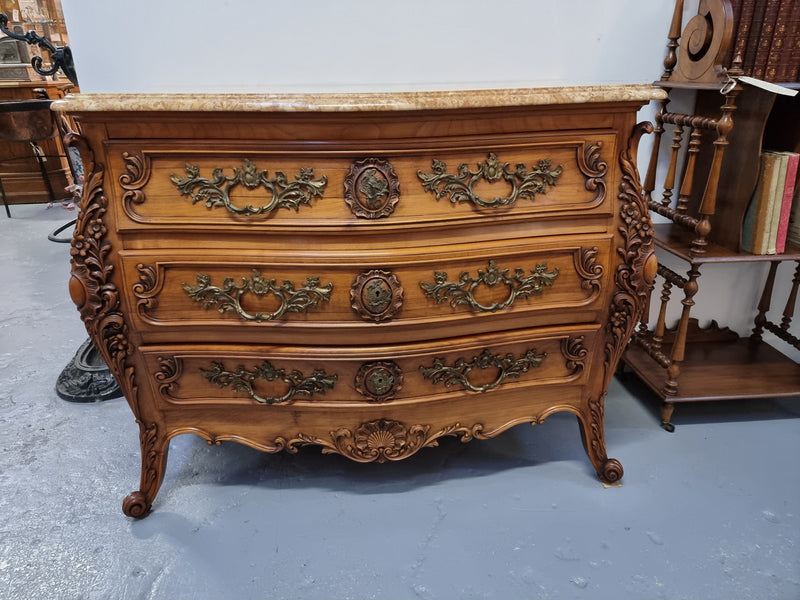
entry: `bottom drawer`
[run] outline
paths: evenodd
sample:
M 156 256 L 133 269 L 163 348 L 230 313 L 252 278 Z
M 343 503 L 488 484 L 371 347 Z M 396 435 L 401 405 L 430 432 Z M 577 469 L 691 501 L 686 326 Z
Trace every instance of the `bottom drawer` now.
M 592 353 L 588 351 L 597 345 L 600 327 L 593 325 L 550 331 L 536 330 L 457 338 L 427 343 L 338 348 L 223 345 L 182 345 L 146 346 L 140 348 L 153 396 L 159 405 L 236 405 L 291 406 L 293 410 L 313 407 L 391 403 L 418 403 L 460 395 L 496 395 L 552 384 L 581 383 L 591 368 Z

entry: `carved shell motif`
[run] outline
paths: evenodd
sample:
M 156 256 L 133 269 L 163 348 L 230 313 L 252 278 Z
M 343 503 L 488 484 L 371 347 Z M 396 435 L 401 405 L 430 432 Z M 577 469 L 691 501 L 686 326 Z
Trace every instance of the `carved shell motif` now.
M 326 454 L 336 453 L 360 463 L 395 461 L 406 458 L 414 454 L 422 448 L 437 446 L 439 438 L 445 436 L 458 436 L 465 442 L 477 437 L 483 438 L 483 425 L 477 424 L 467 428 L 458 423 L 430 433 L 431 425 L 416 425 L 408 426 L 398 421 L 387 419 L 377 419 L 360 424 L 355 430 L 344 427 L 331 432 L 329 440 L 302 434 L 291 441 L 277 440 L 276 449 L 284 448 L 291 452 L 296 451 L 298 446 L 313 445 L 323 446 L 322 452 Z

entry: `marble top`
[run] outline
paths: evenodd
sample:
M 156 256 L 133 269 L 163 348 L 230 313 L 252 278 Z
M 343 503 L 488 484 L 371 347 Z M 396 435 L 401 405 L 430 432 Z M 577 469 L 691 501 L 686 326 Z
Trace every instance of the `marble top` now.
M 325 93 L 225 94 L 107 94 L 85 93 L 74 94 L 53 102 L 52 109 L 63 112 L 164 111 L 321 112 L 400 111 L 570 104 L 631 101 L 645 103 L 651 100 L 665 98 L 667 93 L 649 84 L 611 85 L 433 91 Z

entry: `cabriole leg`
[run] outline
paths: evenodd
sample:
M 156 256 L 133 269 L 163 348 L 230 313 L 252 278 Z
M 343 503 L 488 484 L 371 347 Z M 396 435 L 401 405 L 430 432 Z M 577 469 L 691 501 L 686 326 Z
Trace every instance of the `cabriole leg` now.
M 169 441 L 166 437 L 159 436 L 156 423 L 146 425 L 139 420 L 140 432 L 140 441 L 142 457 L 142 465 L 140 485 L 140 489 L 129 494 L 123 501 L 123 513 L 127 516 L 135 518 L 143 518 L 149 513 L 164 477 L 168 455 Z
M 581 435 L 585 450 L 601 481 L 607 484 L 617 483 L 622 477 L 624 472 L 621 463 L 616 459 L 607 457 L 604 435 L 604 412 L 603 403 L 599 401 L 589 400 L 589 416 L 578 415 L 577 419 L 579 424 Z

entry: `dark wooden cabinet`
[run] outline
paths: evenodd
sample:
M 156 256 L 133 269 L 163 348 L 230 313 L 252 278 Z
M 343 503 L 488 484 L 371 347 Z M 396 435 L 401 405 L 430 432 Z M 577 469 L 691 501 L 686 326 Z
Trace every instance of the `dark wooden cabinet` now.
M 35 140 L 39 151 L 43 157 L 43 169 L 36 157 L 34 149 L 29 141 L 6 140 L 6 135 L 0 135 L 0 177 L 5 195 L 5 199 L 8 204 L 22 204 L 48 202 L 70 198 L 74 195 L 66 189 L 73 181 L 65 150 L 58 132 L 54 126 L 52 136 Z M 60 99 L 65 95 L 65 91 L 71 87 L 63 82 L 41 81 L 0 81 L 0 112 L 4 111 L 3 104 L 42 98 Z

